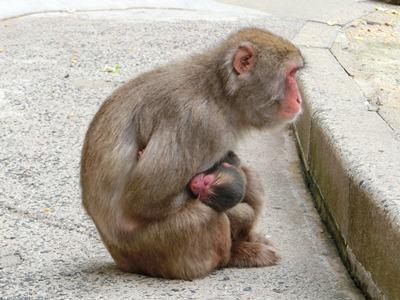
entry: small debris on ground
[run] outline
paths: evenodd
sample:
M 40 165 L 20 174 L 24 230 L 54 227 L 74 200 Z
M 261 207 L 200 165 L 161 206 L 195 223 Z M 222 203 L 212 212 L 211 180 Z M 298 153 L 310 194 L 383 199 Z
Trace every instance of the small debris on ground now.
M 114 73 L 119 73 L 121 68 L 119 64 L 115 64 L 114 66 L 105 65 L 104 69 L 103 67 L 103 72 Z
M 51 209 L 46 207 L 46 208 L 43 209 L 43 211 L 46 215 L 47 214 L 51 213 Z

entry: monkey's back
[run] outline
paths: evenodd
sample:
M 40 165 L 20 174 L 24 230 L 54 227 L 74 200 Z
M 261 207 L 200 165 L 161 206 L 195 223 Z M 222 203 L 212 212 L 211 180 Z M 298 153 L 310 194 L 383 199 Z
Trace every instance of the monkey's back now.
M 163 131 L 165 139 L 170 139 L 172 143 L 185 143 L 191 139 L 199 142 L 191 147 L 192 153 L 180 153 L 180 159 L 187 162 L 187 166 L 199 168 L 203 161 L 193 161 L 193 157 L 200 157 L 204 147 L 209 147 L 216 157 L 204 158 L 210 161 L 216 160 L 224 154 L 225 148 L 221 149 L 222 142 L 230 146 L 232 138 L 228 133 L 220 136 L 219 132 L 227 132 L 226 122 L 219 108 L 209 99 L 204 95 L 198 80 L 199 74 L 203 70 L 193 70 L 194 66 L 187 68 L 184 61 L 174 65 L 174 69 L 169 65 L 142 74 L 123 85 L 113 92 L 103 103 L 91 122 L 86 135 L 82 153 L 81 168 L 81 180 L 83 205 L 99 227 L 107 227 L 107 223 L 118 217 L 114 214 L 115 210 L 113 206 L 117 204 L 123 192 L 129 176 L 133 171 L 138 161 L 137 156 L 138 151 L 145 148 L 156 131 Z M 199 135 L 194 138 L 192 133 Z M 204 141 L 209 141 L 206 146 Z

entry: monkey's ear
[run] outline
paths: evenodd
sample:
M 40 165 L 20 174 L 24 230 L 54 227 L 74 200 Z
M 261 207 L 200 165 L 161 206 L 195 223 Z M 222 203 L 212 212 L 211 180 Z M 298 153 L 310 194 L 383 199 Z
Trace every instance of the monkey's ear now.
M 250 45 L 241 45 L 243 46 L 239 46 L 234 55 L 233 62 L 233 68 L 237 74 L 241 74 L 250 72 L 253 69 L 254 65 L 254 50 L 252 46 Z

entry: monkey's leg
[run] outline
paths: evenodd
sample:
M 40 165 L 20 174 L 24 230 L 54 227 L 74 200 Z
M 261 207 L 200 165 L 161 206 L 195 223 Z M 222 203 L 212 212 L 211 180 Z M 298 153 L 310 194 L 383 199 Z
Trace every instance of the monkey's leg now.
M 246 203 L 240 203 L 240 204 L 231 209 L 226 212 L 231 223 L 231 231 L 232 241 L 231 258 L 227 266 L 236 267 L 252 267 L 267 266 L 276 264 L 279 259 L 276 249 L 273 247 L 271 242 L 265 237 L 263 235 L 252 230 L 254 225 L 255 217 L 254 210 Z
M 119 267 L 125 271 L 159 277 L 190 280 L 199 277 L 203 277 L 213 270 L 226 265 L 230 260 L 231 242 L 229 220 L 225 214 L 218 213 L 209 207 L 199 202 L 195 202 L 190 204 L 178 213 L 151 224 L 134 233 L 132 240 L 122 247 L 117 247 L 110 245 L 104 240 L 110 253 Z
M 230 209 L 225 212 L 228 217 L 230 221 L 232 241 L 240 240 L 244 240 L 248 239 L 250 233 L 253 227 L 256 218 L 254 209 L 247 203 L 242 203 L 238 204 L 234 207 Z
M 253 208 L 247 203 L 241 203 L 226 212 L 231 223 L 231 232 L 232 239 L 231 258 L 227 266 L 234 267 L 257 267 L 273 265 L 277 263 L 280 257 L 277 253 L 276 249 L 272 246 L 271 242 L 260 233 L 254 232 L 253 228 L 256 220 L 256 214 Z
M 265 193 L 259 178 L 256 173 L 245 166 L 241 166 L 241 168 L 244 173 L 246 177 L 247 184 L 246 185 L 246 192 L 243 200 L 241 202 L 246 203 L 254 210 L 254 216 L 256 220 L 261 213 L 263 208 L 264 204 L 263 198 L 265 197 Z
M 266 244 L 272 246 L 271 241 L 262 234 L 254 231 L 254 227 L 261 213 L 265 203 L 264 199 L 265 197 L 265 193 L 259 178 L 257 174 L 245 166 L 241 166 L 242 169 L 246 176 L 247 180 L 246 193 L 242 203 L 247 204 L 253 209 L 252 219 L 250 218 L 252 214 L 248 214 L 248 218 L 243 220 L 241 226 L 242 230 L 242 234 L 247 235 L 247 241 L 254 242 L 258 242 Z
M 240 203 L 231 209 L 229 209 L 226 213 L 230 221 L 231 229 L 231 236 L 233 241 L 242 240 L 242 241 L 257 242 L 263 243 L 272 246 L 272 242 L 262 234 L 254 231 L 253 229 L 255 224 L 254 224 L 256 219 L 254 209 L 246 203 Z
M 242 169 L 246 177 L 246 192 L 244 198 L 241 203 L 226 211 L 227 216 L 230 219 L 231 227 L 232 240 L 240 240 L 255 241 L 266 242 L 267 240 L 260 235 L 252 232 L 252 230 L 262 210 L 264 193 L 262 186 L 258 178 L 246 167 L 242 165 Z
M 226 212 L 231 224 L 231 233 L 233 242 L 231 252 L 231 258 L 227 266 L 236 267 L 256 267 L 273 265 L 277 263 L 280 257 L 268 239 L 261 234 L 253 231 L 253 229 L 262 209 L 264 193 L 259 179 L 246 167 L 241 167 L 246 176 L 247 181 L 245 197 L 242 202 Z

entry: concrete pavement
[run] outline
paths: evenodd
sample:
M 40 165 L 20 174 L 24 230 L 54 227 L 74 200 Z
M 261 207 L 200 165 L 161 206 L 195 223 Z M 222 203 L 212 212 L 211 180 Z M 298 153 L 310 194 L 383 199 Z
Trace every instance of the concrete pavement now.
M 346 71 L 355 81 L 360 88 L 367 101 L 368 109 L 377 113 L 388 125 L 395 133 L 397 138 L 400 140 L 400 64 L 399 56 L 400 52 L 400 7 L 378 7 L 378 9 L 368 14 L 349 23 L 339 35 L 332 46 L 332 53 L 341 64 Z
M 116 269 L 110 257 L 100 241 L 95 229 L 81 207 L 78 177 L 80 152 L 86 127 L 101 103 L 112 90 L 139 72 L 210 46 L 233 30 L 249 25 L 267 28 L 290 39 L 295 38 L 305 21 L 250 13 L 243 16 L 240 12 L 214 17 L 205 11 L 160 9 L 134 9 L 121 11 L 40 14 L 0 22 L 0 123 L 2 129 L 0 139 L 0 218 L 3 225 L 0 230 L 0 298 L 97 299 L 299 299 L 358 299 L 362 296 L 349 277 L 339 258 L 330 236 L 321 223 L 303 179 L 300 163 L 291 131 L 287 130 L 282 134 L 254 134 L 240 145 L 240 156 L 260 173 L 268 196 L 267 208 L 259 225 L 260 230 L 270 236 L 280 250 L 283 258 L 279 265 L 267 268 L 218 270 L 205 278 L 189 282 L 156 279 L 132 274 L 125 274 Z M 118 63 L 121 71 L 104 72 L 106 64 L 115 70 Z

